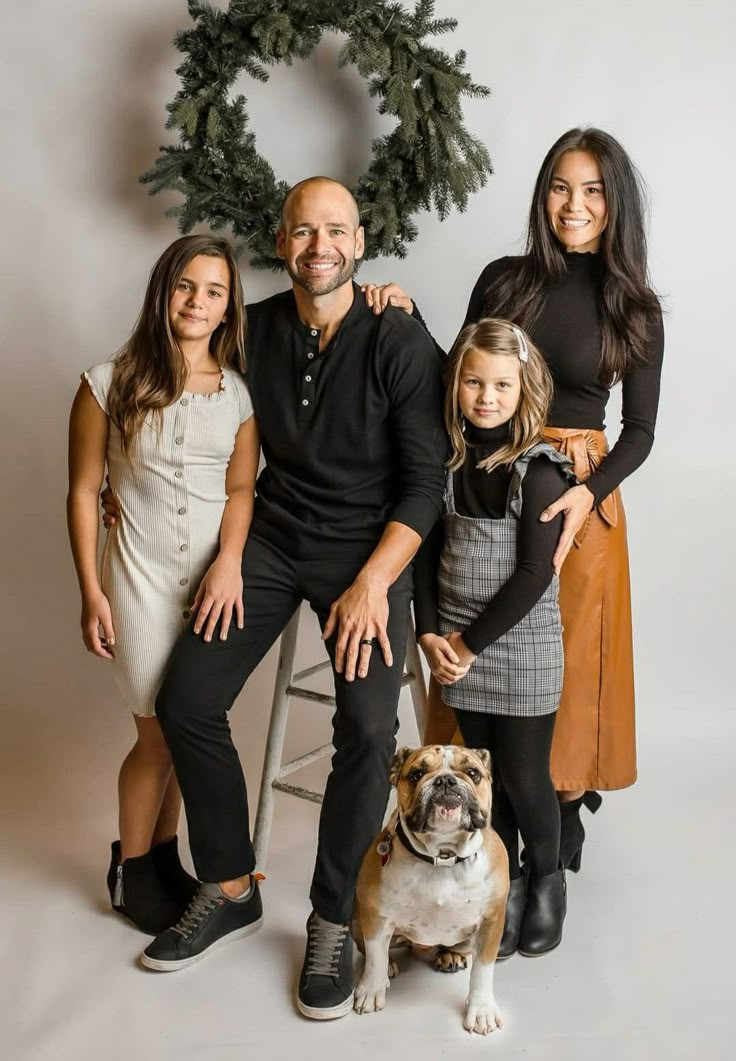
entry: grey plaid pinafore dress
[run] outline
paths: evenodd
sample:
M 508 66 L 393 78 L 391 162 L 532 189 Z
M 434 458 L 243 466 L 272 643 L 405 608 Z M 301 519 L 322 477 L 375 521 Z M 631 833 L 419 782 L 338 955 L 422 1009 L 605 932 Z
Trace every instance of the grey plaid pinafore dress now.
M 539 601 L 523 619 L 479 654 L 466 675 L 455 683 L 441 687 L 442 700 L 449 706 L 463 710 L 522 717 L 537 716 L 556 711 L 559 705 L 563 678 L 562 628 L 558 603 L 558 578 L 556 574 Z M 516 569 L 518 521 L 521 511 L 523 481 L 531 459 L 545 458 L 569 468 L 569 461 L 547 443 L 538 443 L 514 463 L 503 519 L 466 517 L 455 513 L 453 473 L 448 473 L 445 497 L 444 538 L 438 577 L 440 630 L 443 636 L 453 631 L 462 631 L 481 615 Z

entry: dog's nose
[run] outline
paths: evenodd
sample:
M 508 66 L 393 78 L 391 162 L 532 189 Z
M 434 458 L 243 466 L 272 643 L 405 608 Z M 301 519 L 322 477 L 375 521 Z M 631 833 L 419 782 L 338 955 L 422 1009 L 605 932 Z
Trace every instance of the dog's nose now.
M 443 774 L 434 779 L 433 785 L 438 788 L 442 787 L 449 788 L 457 786 L 457 778 L 452 774 Z

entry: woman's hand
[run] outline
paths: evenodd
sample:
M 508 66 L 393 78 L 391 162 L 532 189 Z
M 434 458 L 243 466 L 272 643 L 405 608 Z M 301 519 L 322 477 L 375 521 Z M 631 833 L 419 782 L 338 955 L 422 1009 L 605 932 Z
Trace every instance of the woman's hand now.
M 410 297 L 393 281 L 385 284 L 379 285 L 368 283 L 361 285 L 361 290 L 364 294 L 367 306 L 373 309 L 374 315 L 381 315 L 389 304 L 402 309 L 410 315 L 413 313 L 414 305 Z
M 460 666 L 468 670 L 477 657 L 467 646 L 463 640 L 462 633 L 457 630 L 447 635 L 447 640 L 451 648 L 458 657 Z
M 464 676 L 475 657 L 473 656 L 467 664 L 462 663 L 456 647 L 451 644 L 450 639 L 453 638 L 462 640 L 459 634 L 453 632 L 448 639 L 435 634 L 424 634 L 418 640 L 425 654 L 433 676 L 440 685 L 452 684 Z M 466 655 L 469 650 L 465 649 Z
M 548 522 L 561 512 L 565 513 L 562 530 L 558 544 L 552 559 L 554 571 L 558 575 L 574 541 L 575 536 L 583 526 L 595 503 L 595 499 L 592 493 L 583 483 L 567 490 L 559 499 L 545 509 L 540 516 L 541 521 Z
M 197 613 L 193 632 L 199 634 L 204 628 L 204 641 L 210 642 L 218 622 L 220 620 L 220 640 L 226 640 L 234 612 L 238 629 L 243 629 L 244 623 L 243 594 L 243 586 L 240 557 L 220 554 L 203 577 L 194 600 L 193 611 Z
M 115 637 L 110 605 L 108 599 L 100 589 L 96 594 L 83 598 L 81 624 L 83 641 L 88 651 L 97 656 L 104 659 L 114 659 L 114 654 L 111 650 L 115 644 Z

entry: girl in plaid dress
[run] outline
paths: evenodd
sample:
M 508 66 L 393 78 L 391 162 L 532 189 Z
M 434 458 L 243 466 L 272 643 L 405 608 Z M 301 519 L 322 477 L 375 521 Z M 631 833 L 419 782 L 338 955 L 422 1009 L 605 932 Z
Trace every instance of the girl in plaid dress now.
M 506 321 L 486 318 L 463 329 L 448 360 L 445 418 L 452 448 L 448 469 L 444 517 L 429 537 L 416 562 L 416 608 L 418 637 L 445 702 L 454 709 L 466 746 L 490 750 L 494 774 L 493 824 L 508 849 L 511 881 L 506 923 L 499 956 L 542 954 L 559 944 L 566 909 L 564 871 L 559 862 L 560 809 L 549 771 L 550 748 L 562 687 L 563 655 L 558 586 L 551 561 L 560 536 L 562 517 L 540 523 L 539 514 L 562 494 L 573 479 L 568 459 L 542 439 L 552 393 L 552 378 L 540 353 L 521 329 Z M 519 832 L 528 855 L 524 873 L 519 865 Z

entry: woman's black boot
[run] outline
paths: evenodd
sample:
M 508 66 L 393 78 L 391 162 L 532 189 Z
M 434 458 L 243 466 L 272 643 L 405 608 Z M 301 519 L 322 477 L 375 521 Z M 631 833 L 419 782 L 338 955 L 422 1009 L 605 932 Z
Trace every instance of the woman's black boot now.
M 497 960 L 502 960 L 509 957 L 517 951 L 520 931 L 526 901 L 527 881 L 527 872 L 522 872 L 520 876 L 511 879 L 505 914 L 504 929 L 497 956 Z
M 182 912 L 181 905 L 172 900 L 160 879 L 150 850 L 147 854 L 120 862 L 120 842 L 115 840 L 112 845 L 112 855 L 107 877 L 107 882 L 113 909 L 120 913 L 148 935 L 157 935 L 173 925 L 179 920 Z
M 596 813 L 602 802 L 601 796 L 596 791 L 589 791 L 576 799 L 560 803 L 560 861 L 563 867 L 577 873 L 581 869 L 582 849 L 585 837 L 585 831 L 580 818 L 581 807 L 585 805 L 592 814 Z
M 172 839 L 158 844 L 151 848 L 151 853 L 157 873 L 168 894 L 175 903 L 179 904 L 182 914 L 200 887 L 200 882 L 185 870 L 180 860 L 178 850 L 178 840 L 175 835 Z
M 518 952 L 525 956 L 539 956 L 555 948 L 561 941 L 563 924 L 566 913 L 566 893 L 565 870 L 561 866 L 554 873 L 539 877 L 530 872 L 528 878 L 526 901 L 518 942 Z

